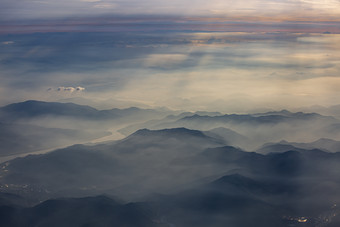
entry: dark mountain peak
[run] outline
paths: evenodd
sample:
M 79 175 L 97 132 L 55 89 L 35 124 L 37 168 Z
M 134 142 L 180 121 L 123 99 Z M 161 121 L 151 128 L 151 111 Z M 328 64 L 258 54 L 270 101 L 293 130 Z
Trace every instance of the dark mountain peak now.
M 292 183 L 271 179 L 272 180 L 264 179 L 254 179 L 247 177 L 240 174 L 233 174 L 227 175 L 222 177 L 211 183 L 207 186 L 216 190 L 227 191 L 237 193 L 235 194 L 242 193 L 246 193 L 246 195 L 252 194 L 257 195 L 262 195 L 283 194 L 281 193 L 288 194 L 293 193 L 296 189 Z
M 244 184 L 254 183 L 255 181 L 250 178 L 249 178 L 237 173 L 229 175 L 227 175 L 222 177 L 218 179 L 211 183 L 216 186 L 220 185 L 229 184 L 237 185 Z
M 312 144 L 317 143 L 335 143 L 340 142 L 332 139 L 326 138 L 321 138 L 313 142 L 312 143 Z
M 302 154 L 305 154 L 309 156 L 314 155 L 312 156 L 321 157 L 329 156 L 330 154 L 330 152 L 328 152 L 315 148 L 314 149 L 306 150 L 301 151 Z
M 283 140 L 279 141 L 279 144 L 288 144 L 290 143 L 286 140 Z
M 254 114 L 255 116 L 258 115 L 282 115 L 287 116 L 292 114 L 293 113 L 285 109 L 284 109 L 280 111 L 271 111 L 263 113 L 260 113 Z
M 294 157 L 309 156 L 313 156 L 311 155 L 318 156 L 322 156 L 326 155 L 326 156 L 330 154 L 329 152 L 326 152 L 322 150 L 315 148 L 313 149 L 309 149 L 307 150 L 303 149 L 295 150 L 291 150 L 284 152 L 280 154 L 278 154 L 278 156 L 285 157 Z
M 140 110 L 140 108 L 136 107 L 128 107 L 130 108 L 126 108 L 125 110 L 129 110 L 134 111 Z
M 194 125 L 198 123 L 207 124 L 213 124 L 214 126 L 218 124 L 236 124 L 263 125 L 274 125 L 282 123 L 289 124 L 304 123 L 304 122 L 313 120 L 313 121 L 317 120 L 327 124 L 337 122 L 337 121 L 334 117 L 326 116 L 314 113 L 305 113 L 301 112 L 293 113 L 286 110 L 281 110 L 281 111 L 253 114 L 229 114 L 214 116 L 203 116 L 196 114 L 191 116 L 187 116 L 179 119 L 176 123 L 180 124 L 187 123 L 194 123 Z
M 276 154 L 272 154 L 275 155 L 276 155 L 280 157 L 299 157 L 303 154 L 301 152 L 294 150 L 290 150 L 282 153 Z
M 293 146 L 295 145 L 290 144 L 286 141 L 281 141 L 278 143 L 267 143 L 262 146 L 258 149 L 255 151 L 258 153 L 266 154 L 273 153 L 281 153 L 289 151 L 299 151 L 303 149 Z
M 235 193 L 248 192 L 257 193 L 261 193 L 268 192 L 272 190 L 273 189 L 266 184 L 267 183 L 257 181 L 248 177 L 236 173 L 236 174 L 227 175 L 220 178 L 216 180 L 209 184 L 209 187 L 211 187 L 218 190 L 226 191 L 226 190 L 230 192 L 233 191 L 232 188 L 236 189 Z
M 89 106 L 84 105 L 80 105 L 72 103 L 45 102 L 44 101 L 28 100 L 28 101 L 17 103 L 10 104 L 1 108 L 0 109 L 1 112 L 6 115 L 13 118 L 20 117 L 35 117 L 47 115 L 69 116 L 80 117 L 94 117 L 99 111 L 96 109 Z
M 85 105 L 81 105 L 69 102 L 69 103 L 52 102 L 48 102 L 35 100 L 27 100 L 27 101 L 15 103 L 10 104 L 3 107 L 0 109 L 9 110 L 19 110 L 24 107 L 41 107 L 39 108 L 47 107 L 51 107 L 55 106 L 59 107 L 63 106 L 83 108 L 94 110 L 96 110 L 95 108 Z
M 109 110 L 101 110 L 103 111 L 118 112 L 116 113 L 127 114 L 125 113 L 131 114 L 141 111 L 154 111 L 150 109 L 144 109 L 136 107 L 129 107 L 127 108 L 121 109 L 117 108 L 113 108 Z
M 200 114 L 195 113 L 195 114 L 187 116 L 184 116 L 183 119 L 193 119 L 198 118 L 198 119 L 202 117 L 204 117 L 204 116 L 199 115 Z M 206 117 L 210 117 L 209 116 L 205 116 Z
M 174 120 L 183 118 L 188 116 L 192 116 L 195 114 L 191 112 L 183 112 L 179 114 L 172 114 L 168 115 L 163 119 L 170 120 Z
M 197 111 L 194 113 L 201 116 L 205 115 L 206 116 L 218 116 L 223 115 L 219 112 L 213 112 L 201 111 Z
M 177 136 L 189 136 L 207 138 L 207 136 L 203 133 L 201 131 L 188 129 L 183 127 L 179 128 L 174 128 L 158 130 L 141 129 L 132 134 L 131 136 L 154 136 L 158 135 L 163 136 L 172 136 L 170 137 Z
M 284 109 L 280 111 L 271 111 L 258 113 L 250 114 L 255 117 L 264 116 L 276 115 L 283 116 L 289 116 L 293 114 L 293 113 L 285 109 Z
M 291 112 L 285 109 L 282 110 L 278 112 L 284 114 L 287 114 L 291 113 Z
M 46 206 L 50 208 L 53 207 L 63 206 L 69 204 L 80 204 L 78 205 L 85 204 L 105 204 L 116 205 L 120 204 L 118 203 L 112 199 L 104 195 L 100 195 L 92 197 L 72 198 L 64 198 L 54 199 L 48 200 L 36 206 L 39 207 L 46 207 Z
M 309 113 L 298 111 L 300 112 L 292 112 L 284 109 L 280 111 L 271 111 L 269 112 L 252 114 L 252 116 L 257 117 L 263 117 L 274 116 L 278 117 L 278 116 L 290 118 L 295 119 L 303 119 L 307 120 L 313 118 L 318 118 L 331 120 L 335 120 L 336 119 L 330 116 L 326 116 L 316 113 L 313 112 Z

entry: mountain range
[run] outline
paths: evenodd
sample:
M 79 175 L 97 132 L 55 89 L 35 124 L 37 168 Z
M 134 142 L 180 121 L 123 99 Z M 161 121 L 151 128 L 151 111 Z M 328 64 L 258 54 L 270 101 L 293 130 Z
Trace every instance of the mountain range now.
M 3 155 L 14 154 L 14 150 L 26 152 L 53 145 L 62 147 L 48 152 L 10 159 L 0 164 L 0 221 L 3 226 L 182 226 L 205 226 L 262 227 L 283 226 L 331 227 L 339 225 L 339 210 L 336 205 L 339 201 L 340 182 L 338 177 L 340 162 L 339 142 L 334 131 L 338 122 L 336 118 L 309 113 L 283 111 L 252 114 L 223 114 L 216 112 L 185 112 L 178 114 L 132 108 L 121 110 L 98 110 L 91 107 L 72 104 L 50 103 L 30 101 L 1 107 L 0 138 Z M 116 119 L 131 121 L 121 128 L 120 132 L 127 133 L 134 128 L 137 130 L 122 139 L 93 143 L 94 138 L 102 137 L 108 134 L 105 130 L 115 125 Z M 72 146 L 67 146 L 65 141 L 74 142 Z M 61 126 L 54 129 L 51 124 Z M 310 142 L 288 142 L 301 140 Z M 333 138 L 328 137 L 332 132 Z

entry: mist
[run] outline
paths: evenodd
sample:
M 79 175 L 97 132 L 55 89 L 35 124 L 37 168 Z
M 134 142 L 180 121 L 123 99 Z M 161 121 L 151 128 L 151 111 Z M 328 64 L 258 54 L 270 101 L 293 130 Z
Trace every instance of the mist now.
M 135 106 L 145 108 L 165 107 L 177 110 L 194 111 L 202 110 L 209 111 L 219 111 L 225 113 L 245 113 L 264 110 L 296 109 L 302 106 L 306 107 L 314 105 L 329 106 L 338 104 L 338 63 L 338 34 L 322 34 L 274 32 L 244 32 L 240 33 L 230 32 L 187 32 L 179 31 L 164 34 L 156 32 L 146 34 L 121 32 L 105 32 L 97 33 L 91 32 L 15 34 L 2 36 L 1 55 L 7 63 L 3 65 L 1 96 L 0 103 L 7 104 L 31 99 L 50 101 L 70 100 L 82 104 L 93 104 L 100 108 L 128 107 Z M 57 89 L 61 87 L 81 87 L 83 90 Z M 14 78 L 9 75 L 19 75 Z
M 13 227 L 30 226 L 125 226 L 186 227 L 190 226 L 271 227 L 332 227 L 340 225 L 340 183 L 339 179 L 340 167 L 339 34 L 338 1 L 247 1 L 233 2 L 174 1 L 170 2 L 149 0 L 133 1 L 86 0 L 82 1 L 11 1 L 3 0 L 0 15 L 0 225 Z

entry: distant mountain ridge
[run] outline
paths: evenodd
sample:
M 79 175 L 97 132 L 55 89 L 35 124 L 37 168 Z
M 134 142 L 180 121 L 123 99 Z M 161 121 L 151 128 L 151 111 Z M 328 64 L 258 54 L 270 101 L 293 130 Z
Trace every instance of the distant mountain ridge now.
M 283 140 L 277 143 L 268 143 L 261 146 L 261 148 L 260 148 L 255 151 L 259 153 L 280 152 L 284 152 L 290 150 L 294 150 L 299 151 L 306 150 L 319 149 L 328 152 L 339 152 L 340 150 L 340 141 L 338 141 L 331 139 L 325 138 L 321 138 L 317 140 L 309 143 L 304 143 L 290 142 Z
M 178 121 L 193 121 L 197 120 L 209 122 L 210 121 L 224 122 L 239 123 L 248 123 L 252 124 L 256 123 L 269 124 L 276 124 L 285 122 L 289 120 L 304 120 L 302 121 L 318 118 L 316 119 L 320 119 L 332 121 L 337 121 L 334 117 L 329 116 L 325 116 L 315 113 L 304 113 L 302 112 L 292 113 L 286 110 L 278 112 L 272 112 L 257 114 L 241 114 L 243 115 L 235 114 L 227 114 L 219 116 L 201 116 L 197 114 L 190 116 L 184 117 Z
M 174 128 L 157 130 L 141 129 L 137 131 L 128 137 L 139 136 L 155 136 L 174 137 L 179 137 L 185 136 L 198 137 L 205 138 L 209 137 L 202 132 L 198 130 L 193 130 L 182 127 L 180 128 Z
M 10 119 L 23 118 L 32 118 L 44 116 L 53 116 L 70 117 L 87 119 L 94 120 L 103 120 L 114 119 L 129 116 L 135 114 L 152 114 L 159 113 L 158 111 L 149 109 L 140 109 L 136 107 L 132 107 L 125 109 L 119 109 L 115 108 L 108 110 L 98 110 L 92 107 L 84 105 L 80 105 L 72 103 L 45 102 L 44 101 L 29 100 L 24 102 L 10 104 L 6 106 L 0 108 L 0 116 L 2 116 Z
M 0 108 L 0 156 L 8 156 L 33 152 L 49 149 L 68 146 L 72 144 L 91 142 L 97 139 L 112 135 L 116 135 L 119 139 L 119 133 L 114 132 L 120 127 L 117 125 L 147 120 L 154 118 L 164 117 L 169 112 L 149 109 L 141 109 L 134 107 L 123 109 L 119 109 L 115 108 L 107 110 L 98 110 L 89 106 L 70 103 L 46 102 L 33 100 L 29 100 L 24 102 L 10 104 Z

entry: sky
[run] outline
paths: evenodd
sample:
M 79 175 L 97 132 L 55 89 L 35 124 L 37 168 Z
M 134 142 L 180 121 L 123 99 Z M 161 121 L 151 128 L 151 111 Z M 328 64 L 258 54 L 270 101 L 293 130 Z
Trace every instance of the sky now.
M 279 109 L 318 105 L 329 106 L 339 104 L 340 36 L 340 1 L 331 0 L 319 1 L 314 0 L 238 1 L 186 1 L 158 1 L 154 0 L 126 1 L 79 0 L 59 1 L 0 0 L 1 7 L 0 12 L 0 105 L 31 99 L 51 101 L 63 101 L 67 100 L 92 105 L 99 108 L 136 106 L 143 107 L 164 107 L 183 110 L 204 110 L 228 112 L 246 112 L 252 110 Z
M 61 0 L 57 1 L 47 0 L 1 0 L 1 14 L 4 19 L 12 20 L 13 19 L 32 19 L 36 18 L 40 19 L 49 18 L 63 18 L 71 16 L 84 16 L 106 14 L 145 15 L 162 15 L 205 16 L 260 17 L 269 17 L 294 19 L 303 18 L 311 18 L 315 17 L 322 18 L 333 18 L 337 20 L 340 12 L 340 2 L 337 0 L 241 0 L 237 1 L 229 0 L 211 0 L 207 1 L 201 0 L 174 0 L 170 1 L 166 0 Z

